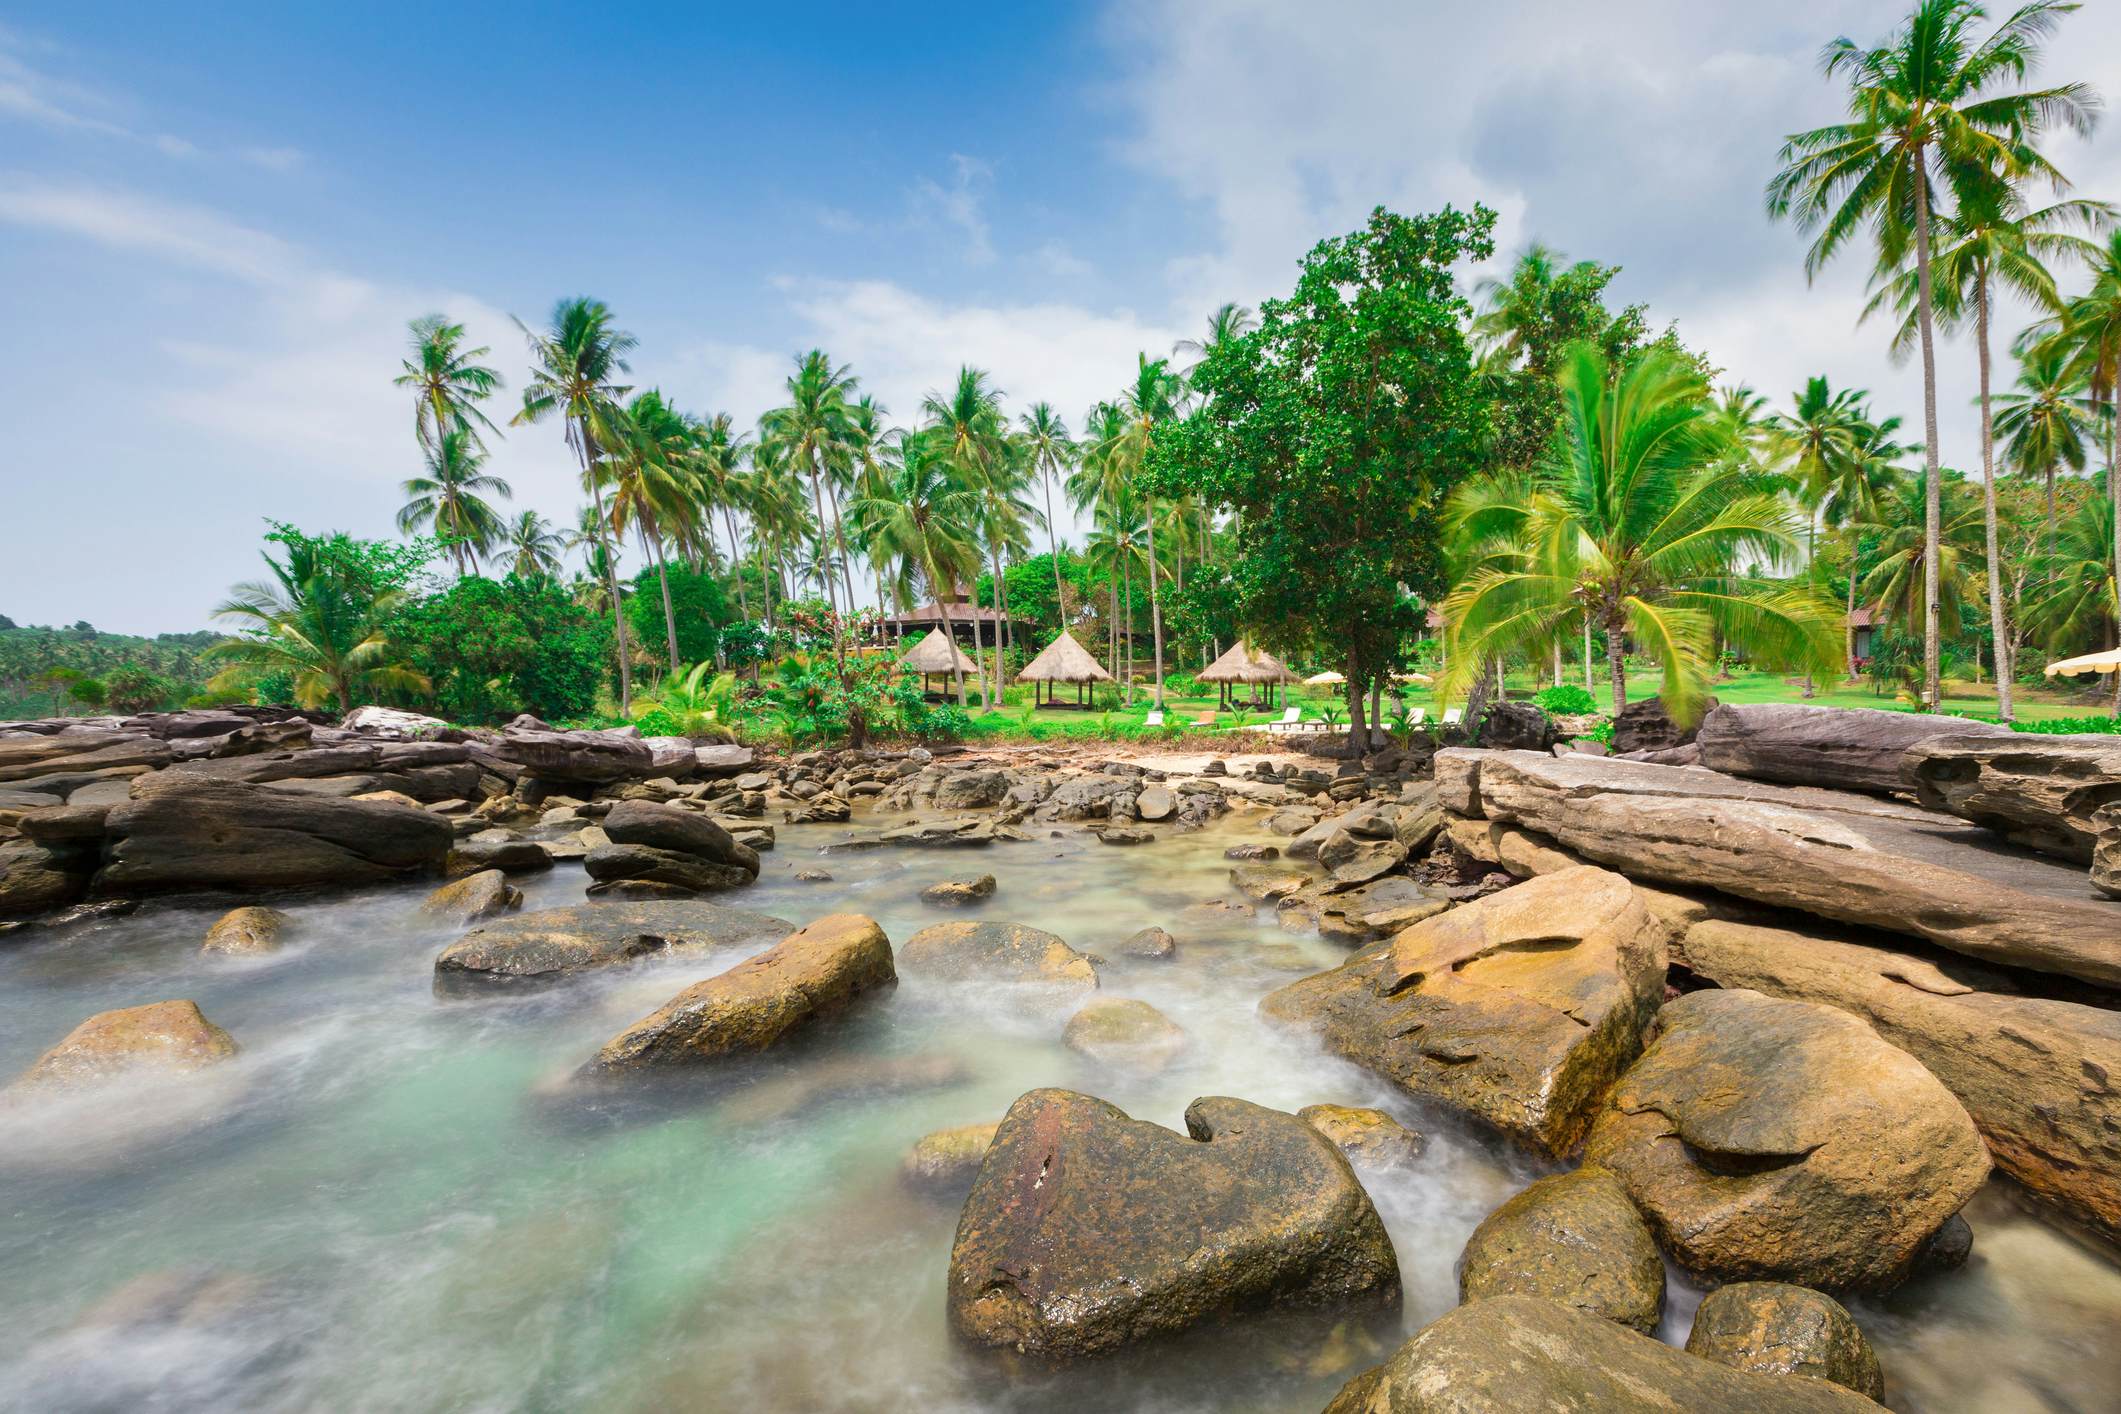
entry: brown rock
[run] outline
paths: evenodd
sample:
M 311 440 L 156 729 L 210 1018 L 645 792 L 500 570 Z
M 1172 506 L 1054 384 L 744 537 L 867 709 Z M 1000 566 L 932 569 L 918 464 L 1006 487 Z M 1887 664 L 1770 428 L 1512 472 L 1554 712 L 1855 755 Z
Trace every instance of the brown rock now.
M 1689 1270 L 1715 1280 L 1785 1280 L 1832 1290 L 1887 1289 L 1903 1279 L 1924 1243 L 1971 1197 L 1988 1175 L 1989 1160 L 1978 1133 L 1959 1102 L 1916 1059 L 1882 1041 L 1862 1022 L 1838 1009 L 1740 990 L 1694 992 L 1667 1004 L 1657 1016 L 1657 1038 L 1614 1090 L 1587 1141 L 1586 1161 L 1617 1173 L 1668 1251 Z
M 1408 1129 L 1380 1109 L 1314 1103 L 1297 1111 L 1298 1117 L 1324 1134 L 1360 1169 L 1385 1170 L 1408 1166 L 1422 1154 L 1425 1142 L 1420 1134 Z
M 987 874 L 971 880 L 952 880 L 940 881 L 923 889 L 920 895 L 922 901 L 931 905 L 946 907 L 961 906 L 991 897 L 996 892 L 996 881 L 993 875 Z
M 1618 1178 L 1601 1170 L 1586 1168 L 1538 1180 L 1485 1218 L 1466 1245 L 1458 1264 L 1460 1301 L 1469 1302 L 1508 1295 L 1538 1297 L 1654 1335 L 1664 1306 L 1665 1266 L 1652 1235 Z
M 1264 902 L 1273 902 L 1298 892 L 1309 882 L 1312 876 L 1299 869 L 1262 865 L 1249 865 L 1231 869 L 1230 881 L 1246 897 Z
M 524 913 L 488 922 L 444 950 L 435 961 L 438 986 L 487 982 L 538 982 L 555 980 L 577 972 L 623 964 L 666 949 L 729 946 L 786 936 L 795 926 L 780 918 L 693 900 L 596 903 Z
M 1163 961 L 1176 957 L 1177 945 L 1175 938 L 1166 930 L 1152 926 L 1138 931 L 1120 944 L 1118 950 L 1123 957 Z
M 1685 1347 L 1688 1353 L 1732 1367 L 1764 1374 L 1806 1376 L 1844 1386 L 1872 1400 L 1883 1400 L 1884 1384 L 1880 1363 L 1867 1338 L 1848 1311 L 1831 1297 L 1804 1287 L 1772 1282 L 1740 1282 L 1710 1292 L 1698 1309 Z
M 433 891 L 421 904 L 421 913 L 459 923 L 469 923 L 515 911 L 523 902 L 523 892 L 508 883 L 502 870 L 495 868 L 480 871 L 458 879 Z
M 906 1185 L 928 1195 L 960 1201 L 969 1190 L 999 1124 L 990 1122 L 943 1129 L 924 1135 L 902 1159 L 899 1176 Z
M 197 1070 L 234 1057 L 239 1049 L 228 1033 L 207 1020 L 193 1001 L 175 1000 L 101 1012 L 87 1019 L 45 1053 L 8 1088 L 26 1090 L 96 1083 L 132 1072 L 182 1073 Z
M 909 937 L 899 951 L 899 962 L 908 972 L 923 973 L 954 980 L 987 980 L 1052 983 L 1095 990 L 1099 975 L 1091 959 L 1055 935 L 1023 924 L 983 920 L 930 925 Z
M 1147 1072 L 1161 1071 L 1179 1056 L 1187 1047 L 1187 1033 L 1149 1003 L 1132 998 L 1101 998 L 1085 1003 L 1070 1019 L 1063 1030 L 1063 1043 L 1070 1049 L 1106 1065 Z
M 208 929 L 201 951 L 232 955 L 260 955 L 277 951 L 282 943 L 282 935 L 289 921 L 289 916 L 277 909 L 258 906 L 247 906 L 234 909 L 224 914 Z
M 1639 1052 L 1641 1030 L 1663 996 L 1664 936 L 1627 880 L 1603 870 L 1582 868 L 1545 876 L 1416 924 L 1387 943 L 1362 950 L 1340 968 L 1293 983 L 1267 996 L 1260 1008 L 1271 1019 L 1320 1031 L 1327 1048 L 1376 1070 L 1411 1093 L 1456 1107 L 1555 1156 L 1573 1151 L 1603 1095 Z
M 1906 772 L 1908 749 L 1941 737 L 2012 736 L 2010 729 L 1997 724 L 1910 712 L 1788 704 L 1721 705 L 1706 715 L 1697 735 L 1701 764 L 1714 771 L 1787 784 L 1884 793 L 1907 790 L 1912 783 Z
M 1938 738 L 1909 750 L 1905 766 L 1921 802 L 1997 832 L 2025 847 L 2085 865 L 2093 860 L 2100 826 L 2095 817 L 2100 808 L 2121 801 L 2121 737 L 2106 735 L 2048 735 L 2012 732 L 2000 736 Z

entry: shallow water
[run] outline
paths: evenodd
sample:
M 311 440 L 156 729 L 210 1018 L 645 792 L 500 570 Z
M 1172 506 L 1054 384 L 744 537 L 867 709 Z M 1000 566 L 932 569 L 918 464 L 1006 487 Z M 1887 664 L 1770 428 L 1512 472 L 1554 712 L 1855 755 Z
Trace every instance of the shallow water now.
M 206 958 L 197 946 L 216 910 L 165 909 L 0 947 L 0 1075 L 13 1074 L 91 1012 L 188 996 L 245 1047 L 209 1080 L 0 1116 L 0 1408 L 483 1410 L 1152 1408 L 1166 1410 L 1317 1410 L 1347 1376 L 1455 1302 L 1455 1257 L 1479 1218 L 1541 1169 L 1257 1020 L 1261 994 L 1344 953 L 1273 920 L 1187 921 L 1186 906 L 1231 898 L 1221 848 L 1245 836 L 1235 824 L 1138 848 L 1111 848 L 1079 832 L 983 850 L 816 852 L 847 827 L 784 826 L 758 886 L 726 901 L 799 922 L 833 910 L 870 913 L 897 942 L 939 918 L 990 916 L 1035 924 L 1110 958 L 1105 993 L 1148 999 L 1191 1033 L 1187 1056 L 1154 1078 L 1102 1070 L 1058 1044 L 1066 1011 L 1008 991 L 904 978 L 898 990 L 798 1053 L 748 1069 L 732 1083 L 617 1099 L 569 1091 L 564 1078 L 611 1033 L 742 953 L 652 963 L 538 992 L 442 999 L 432 990 L 432 957 L 460 931 L 419 918 L 420 885 L 294 902 L 295 944 L 261 961 Z M 1318 1101 L 1379 1105 L 1431 1136 L 1418 1165 L 1365 1178 L 1395 1240 L 1408 1292 L 1402 1317 L 1379 1334 L 1351 1325 L 1296 1335 L 1253 1321 L 1093 1370 L 1037 1376 L 951 1345 L 942 1289 L 956 1206 L 908 1194 L 896 1177 L 904 1150 L 929 1129 L 996 1118 L 1027 1087 L 1078 1087 L 1174 1128 L 1193 1097 L 1228 1093 L 1287 1110 Z M 2121 1269 L 2032 1217 L 1998 1184 L 1975 1205 L 1972 1264 L 1856 1310 L 1881 1350 L 1897 1409 L 1920 1410 L 2121 1409 Z M 917 901 L 922 885 L 985 872 L 1001 883 L 985 905 L 944 914 Z M 1180 937 L 1175 963 L 1127 962 L 1114 945 L 1152 922 Z M 579 901 L 584 876 L 569 864 L 525 883 L 530 908 Z M 1680 1340 L 1699 1294 L 1675 1285 L 1665 1335 Z M 823 864 L 832 883 L 796 883 L 795 870 Z M 159 1305 L 142 1297 L 141 1277 L 165 1284 Z

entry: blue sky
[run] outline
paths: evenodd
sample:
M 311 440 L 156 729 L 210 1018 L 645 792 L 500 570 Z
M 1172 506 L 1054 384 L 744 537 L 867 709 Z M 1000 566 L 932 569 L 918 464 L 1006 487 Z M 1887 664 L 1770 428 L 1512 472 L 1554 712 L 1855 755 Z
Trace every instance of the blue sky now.
M 990 368 L 1015 405 L 1048 398 L 1072 418 L 1124 379 L 1136 349 L 1163 352 L 1219 302 L 1278 293 L 1302 249 L 1381 202 L 1409 210 L 1482 199 L 1501 211 L 1506 249 L 1532 238 L 1626 267 L 1619 287 L 1747 382 L 1779 397 L 1814 370 L 1875 390 L 1888 410 L 1917 410 L 1913 371 L 1890 366 L 1877 331 L 1853 328 L 1863 272 L 1852 264 L 1806 289 L 1797 234 L 1766 222 L 1758 198 L 1781 133 L 1836 116 L 1813 55 L 1836 32 L 1880 36 L 1900 9 L 1889 3 L 1714 7 L 1646 0 L 1565 13 L 1529 1 L 1481 7 L 1391 4 L 1258 4 L 812 8 L 332 6 L 0 6 L 0 329 L 0 369 L 15 409 L 0 506 L 0 613 L 144 632 L 198 628 L 231 581 L 251 576 L 263 518 L 387 534 L 400 480 L 417 470 L 405 400 L 391 385 L 407 319 L 435 308 L 466 320 L 515 387 L 523 361 L 511 314 L 535 323 L 562 294 L 603 297 L 642 342 L 634 373 L 692 409 L 756 416 L 799 350 L 819 344 L 849 363 L 901 418 L 965 361 Z M 493 457 L 522 504 L 570 520 L 576 495 L 555 432 L 515 431 Z M 2071 19 L 2057 68 L 2121 96 L 2121 6 Z M 2112 128 L 2058 153 L 2085 193 L 2121 199 L 2121 139 Z M 1946 354 L 1946 456 L 1972 463 L 1971 359 Z

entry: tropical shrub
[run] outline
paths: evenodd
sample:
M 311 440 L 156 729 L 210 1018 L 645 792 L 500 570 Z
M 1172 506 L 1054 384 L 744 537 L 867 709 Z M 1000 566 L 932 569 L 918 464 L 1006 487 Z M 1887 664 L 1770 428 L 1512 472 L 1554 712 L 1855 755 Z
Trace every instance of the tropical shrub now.
M 498 722 L 525 711 L 551 722 L 578 717 L 595 708 L 611 644 L 609 623 L 578 603 L 551 579 L 511 576 L 500 581 L 471 575 L 454 581 L 438 592 L 402 605 L 387 623 L 388 636 L 408 665 L 432 683 L 432 708 L 449 720 L 468 723 Z
M 1551 686 L 1538 692 L 1532 700 L 1549 715 L 1584 715 L 1596 711 L 1596 701 L 1588 690 L 1576 684 L 1563 683 Z
M 726 592 L 719 576 L 697 573 L 682 565 L 671 564 L 667 572 L 680 661 L 693 663 L 716 658 L 723 627 L 733 617 Z M 667 638 L 661 587 L 656 567 L 650 565 L 634 576 L 632 593 L 626 598 L 625 615 L 635 645 L 658 658 L 662 657 Z

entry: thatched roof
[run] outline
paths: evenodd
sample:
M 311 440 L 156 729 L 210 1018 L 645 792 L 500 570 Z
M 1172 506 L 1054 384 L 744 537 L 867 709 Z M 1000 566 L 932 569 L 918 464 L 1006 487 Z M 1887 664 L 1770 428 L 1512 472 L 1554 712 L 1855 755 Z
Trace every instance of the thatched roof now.
M 1207 668 L 1196 674 L 1196 681 L 1216 683 L 1289 683 L 1299 681 L 1298 677 L 1270 653 L 1255 649 L 1240 641 Z
M 899 660 L 901 669 L 922 674 L 948 674 L 954 670 L 970 673 L 976 670 L 973 661 L 947 636 L 939 628 L 933 629 Z
M 1064 629 L 1015 676 L 1017 681 L 1073 683 L 1114 681 L 1112 676 Z

